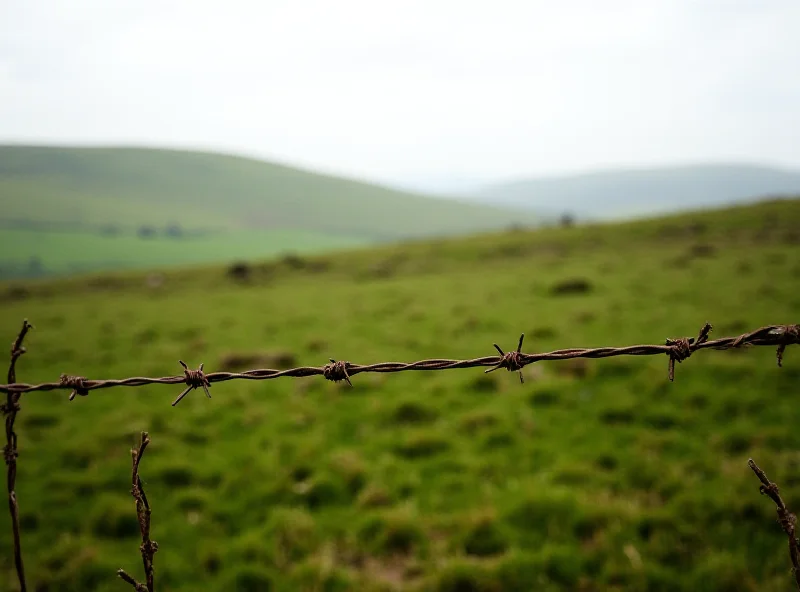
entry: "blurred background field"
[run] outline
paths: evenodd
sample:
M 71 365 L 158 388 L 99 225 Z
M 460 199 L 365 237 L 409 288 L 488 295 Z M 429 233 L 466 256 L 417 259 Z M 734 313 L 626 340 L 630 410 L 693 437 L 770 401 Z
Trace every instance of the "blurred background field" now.
M 7 255 L 2 264 L 2 272 L 7 278 L 36 278 L 82 274 L 106 270 L 169 268 L 191 265 L 226 262 L 245 258 L 274 256 L 283 253 L 307 254 L 370 244 L 364 237 L 327 235 L 311 231 L 289 230 L 262 231 L 258 230 L 215 231 L 175 238 L 165 235 L 143 238 L 133 231 L 108 236 L 100 233 L 77 230 L 29 230 L 8 229 L 0 231 L 0 246 Z
M 0 191 L 4 206 L 0 214 L 0 279 L 49 277 L 100 271 L 137 270 L 288 255 L 294 253 L 317 254 L 356 247 L 495 231 L 557 225 L 565 219 L 576 222 L 668 213 L 689 208 L 710 207 L 800 193 L 800 175 L 797 171 L 741 164 L 678 166 L 636 170 L 618 169 L 589 174 L 510 181 L 452 195 L 395 189 L 388 186 L 284 165 L 276 162 L 212 152 L 143 148 L 0 145 Z
M 0 279 L 41 277 L 100 271 L 221 262 L 297 252 L 318 253 L 340 248 L 416 238 L 470 233 L 533 223 L 538 218 L 530 211 L 477 203 L 446 200 L 259 160 L 223 154 L 173 150 L 0 145 L 0 189 L 4 207 L 0 215 Z
M 21 454 L 17 481 L 25 557 L 32 590 L 118 590 L 117 567 L 140 576 L 138 527 L 130 494 L 130 451 L 143 429 L 153 438 L 140 470 L 153 511 L 157 590 L 561 590 L 789 590 L 791 583 L 785 538 L 745 461 L 752 455 L 778 484 L 788 504 L 800 498 L 797 410 L 792 398 L 800 377 L 797 352 L 790 347 L 780 370 L 771 347 L 745 351 L 701 352 L 677 367 L 675 383 L 666 380 L 667 358 L 622 358 L 538 363 L 526 368 L 524 385 L 510 372 L 483 373 L 480 369 L 353 377 L 354 388 L 316 378 L 214 384 L 210 400 L 196 390 L 173 409 L 177 388 L 163 386 L 97 391 L 69 403 L 66 392 L 26 394 L 17 422 Z M 633 222 L 499 233 L 318 256 L 295 256 L 231 266 L 3 283 L 0 331 L 11 340 L 24 317 L 35 325 L 17 369 L 20 382 L 54 381 L 62 372 L 94 378 L 179 375 L 178 358 L 207 370 L 325 364 L 330 357 L 361 363 L 491 355 L 493 341 L 510 350 L 525 331 L 525 351 L 662 342 L 666 337 L 692 336 L 708 320 L 715 336 L 735 335 L 764 325 L 796 322 L 800 308 L 797 287 L 800 199 Z M 3 579 L 14 590 L 10 536 L 0 537 Z M 9 514 L 0 512 L 0 531 L 10 533 Z

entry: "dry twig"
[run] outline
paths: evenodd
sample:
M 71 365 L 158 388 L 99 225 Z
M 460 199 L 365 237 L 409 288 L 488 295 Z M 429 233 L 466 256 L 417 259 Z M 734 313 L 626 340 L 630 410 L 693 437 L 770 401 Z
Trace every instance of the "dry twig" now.
M 792 569 L 798 589 L 800 589 L 800 542 L 796 536 L 796 516 L 788 510 L 779 493 L 778 485 L 769 480 L 763 470 L 760 469 L 752 459 L 748 459 L 748 464 L 762 484 L 759 489 L 760 493 L 767 495 L 772 499 L 776 506 L 778 521 L 786 534 L 788 538 L 789 553 L 793 568 Z
M 157 378 L 139 377 L 111 380 L 89 380 L 83 377 L 62 375 L 59 381 L 39 384 L 11 383 L 0 386 L 0 392 L 21 393 L 62 389 L 71 389 L 71 400 L 77 395 L 87 396 L 92 390 L 122 386 L 137 387 L 155 384 L 185 384 L 186 388 L 173 403 L 173 407 L 194 388 L 202 388 L 210 399 L 209 387 L 212 383 L 233 380 L 264 380 L 282 377 L 304 377 L 320 375 L 329 380 L 350 382 L 351 377 L 364 372 L 389 373 L 405 371 L 431 371 L 490 366 L 489 371 L 501 368 L 520 373 L 525 366 L 538 361 L 553 361 L 577 358 L 602 358 L 618 356 L 638 356 L 665 355 L 669 356 L 668 377 L 673 381 L 675 363 L 685 360 L 695 352 L 704 349 L 724 350 L 750 346 L 777 346 L 777 360 L 780 367 L 786 346 L 800 343 L 800 325 L 769 325 L 738 336 L 708 340 L 711 325 L 705 324 L 697 338 L 667 339 L 664 345 L 637 345 L 625 347 L 578 348 L 558 350 L 546 353 L 530 354 L 520 352 L 523 335 L 516 350 L 505 353 L 495 344 L 500 356 L 488 356 L 468 360 L 430 359 L 411 363 L 387 362 L 364 365 L 334 360 L 322 367 L 301 367 L 284 370 L 258 369 L 239 373 L 225 372 L 204 373 L 202 363 L 197 370 L 190 370 L 182 360 L 185 375 Z
M 132 449 L 132 486 L 131 493 L 135 500 L 137 515 L 141 532 L 142 542 L 140 547 L 146 580 L 146 584 L 139 583 L 122 569 L 117 570 L 119 577 L 133 586 L 136 592 L 154 592 L 154 572 L 153 565 L 154 555 L 158 549 L 158 544 L 150 538 L 150 520 L 151 510 L 143 488 L 141 479 L 138 471 L 141 458 L 150 440 L 148 432 L 142 432 L 140 445 L 138 449 Z
M 16 416 L 20 409 L 19 401 L 22 393 L 13 391 L 7 391 L 6 403 L 0 406 L 5 417 L 5 427 L 7 442 L 4 448 L 4 456 L 7 467 L 7 482 L 9 505 L 9 510 L 11 515 L 14 544 L 14 559 L 21 592 L 27 591 L 22 557 L 18 502 L 15 490 L 18 451 L 17 446 L 17 436 L 14 430 Z M 16 361 L 27 351 L 23 346 L 23 341 L 29 330 L 33 328 L 25 318 L 17 339 L 12 343 L 10 364 L 8 374 L 8 383 L 16 382 Z

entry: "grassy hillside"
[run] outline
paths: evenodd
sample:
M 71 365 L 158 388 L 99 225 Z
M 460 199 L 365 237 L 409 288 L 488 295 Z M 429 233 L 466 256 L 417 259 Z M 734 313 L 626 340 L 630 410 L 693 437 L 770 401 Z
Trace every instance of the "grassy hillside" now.
M 475 200 L 531 208 L 542 214 L 556 215 L 568 211 L 579 216 L 603 219 L 660 214 L 702 207 L 729 205 L 733 203 L 800 193 L 800 171 L 742 164 L 720 164 L 613 170 L 574 175 L 517 180 L 487 187 L 473 194 Z
M 36 590 L 121 590 L 118 567 L 141 577 L 138 531 L 130 490 L 130 449 L 143 429 L 153 438 L 140 470 L 153 512 L 157 590 L 411 590 L 418 591 L 583 590 L 790 590 L 792 585 L 784 535 L 746 462 L 751 455 L 777 483 L 790 508 L 800 509 L 800 411 L 792 395 L 800 382 L 800 349 L 790 347 L 779 370 L 772 348 L 697 354 L 678 367 L 674 384 L 666 380 L 667 357 L 537 363 L 525 369 L 525 384 L 508 372 L 485 374 L 479 369 L 353 377 L 353 388 L 316 378 L 215 383 L 211 400 L 194 391 L 175 409 L 170 404 L 181 388 L 162 386 L 97 391 L 69 403 L 66 392 L 26 394 L 17 421 L 20 451 L 17 487 L 30 587 Z M 17 369 L 20 382 L 54 380 L 63 372 L 94 378 L 178 375 L 180 359 L 211 371 L 244 365 L 323 365 L 330 357 L 359 363 L 494 355 L 493 341 L 510 350 L 524 330 L 526 352 L 568 347 L 660 343 L 667 337 L 692 336 L 708 320 L 715 336 L 733 335 L 762 325 L 800 322 L 800 297 L 797 290 L 800 199 L 626 224 L 500 234 L 254 264 L 246 282 L 228 277 L 224 266 L 170 272 L 157 286 L 138 273 L 0 284 L 0 335 L 11 341 L 24 317 L 35 325 Z M 14 590 L 9 517 L 4 510 L 0 520 L 0 575 L 5 589 Z M 583 292 L 560 293 L 559 283 L 584 279 Z
M 519 219 L 516 211 L 472 204 L 462 204 L 406 193 L 366 183 L 314 173 L 268 162 L 220 154 L 151 149 L 0 146 L 0 193 L 3 197 L 2 220 L 102 226 L 113 225 L 130 228 L 145 224 L 163 227 L 174 222 L 186 228 L 279 229 L 384 239 L 470 231 L 507 226 Z
M 213 263 L 292 252 L 309 253 L 406 238 L 448 235 L 500 228 L 533 221 L 533 216 L 512 210 L 425 197 L 346 179 L 317 174 L 272 163 L 220 154 L 132 148 L 77 148 L 0 146 L 0 191 L 3 206 L 0 217 L 0 279 L 116 269 L 141 269 L 157 265 L 172 266 L 190 263 Z

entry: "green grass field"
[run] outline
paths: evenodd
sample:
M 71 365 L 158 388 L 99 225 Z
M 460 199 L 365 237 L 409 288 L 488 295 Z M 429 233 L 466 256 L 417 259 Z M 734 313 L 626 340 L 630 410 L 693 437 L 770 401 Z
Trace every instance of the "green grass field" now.
M 118 567 L 142 579 L 137 520 L 130 491 L 130 451 L 143 429 L 153 438 L 140 470 L 152 511 L 157 590 L 493 591 L 506 590 L 792 590 L 786 538 L 746 462 L 751 455 L 780 487 L 787 504 L 800 511 L 800 411 L 795 400 L 800 382 L 800 350 L 790 347 L 779 370 L 772 347 L 729 352 L 703 351 L 678 366 L 674 383 L 667 382 L 667 356 L 540 363 L 525 368 L 525 383 L 506 371 L 485 375 L 481 369 L 355 376 L 353 388 L 319 378 L 217 383 L 210 399 L 195 391 L 175 408 L 169 406 L 181 389 L 167 386 L 102 390 L 69 402 L 66 391 L 25 395 L 17 422 L 20 452 L 17 483 L 27 572 L 31 590 L 125 590 Z M 360 363 L 494 355 L 493 342 L 511 350 L 525 331 L 525 351 L 662 342 L 669 337 L 694 336 L 706 320 L 714 326 L 713 336 L 733 335 L 764 325 L 799 322 L 800 200 L 619 225 L 518 232 L 256 263 L 247 282 L 229 279 L 224 266 L 169 272 L 159 287 L 148 286 L 145 272 L 0 284 L 0 334 L 11 342 L 25 317 L 35 325 L 17 369 L 20 382 L 56 381 L 62 372 L 94 378 L 180 375 L 179 359 L 217 371 L 234 357 L 288 358 L 293 365 L 322 365 L 332 358 Z M 9 515 L 0 511 L 2 589 L 15 590 Z M 585 293 L 559 294 L 553 287 L 576 278 L 588 282 Z
M 369 244 L 369 239 L 352 236 L 327 235 L 311 231 L 251 230 L 231 230 L 177 239 L 164 237 L 140 238 L 133 234 L 110 236 L 95 233 L 22 230 L 3 230 L 0 235 L 0 276 L 8 278 L 93 272 L 111 269 L 142 269 L 216 263 L 229 263 L 254 257 L 266 257 L 292 253 L 300 254 L 325 252 Z M 38 267 L 32 267 L 31 260 L 36 260 Z

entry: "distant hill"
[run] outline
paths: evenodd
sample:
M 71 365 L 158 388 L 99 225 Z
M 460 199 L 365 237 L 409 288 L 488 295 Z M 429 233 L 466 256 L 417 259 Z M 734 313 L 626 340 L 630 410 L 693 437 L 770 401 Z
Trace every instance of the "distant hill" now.
M 497 184 L 470 192 L 469 198 L 480 202 L 530 208 L 542 216 L 554 216 L 567 211 L 584 218 L 604 219 L 641 216 L 697 208 L 723 205 L 785 195 L 796 195 L 800 193 L 800 172 L 754 165 L 722 164 L 615 170 L 566 176 L 537 178 Z
M 141 225 L 180 225 L 185 229 L 293 230 L 376 240 L 454 234 L 499 228 L 534 218 L 511 209 L 435 198 L 248 158 L 212 153 L 140 148 L 85 148 L 26 146 L 0 146 L 0 223 L 7 228 L 93 228 L 114 225 L 127 229 Z

